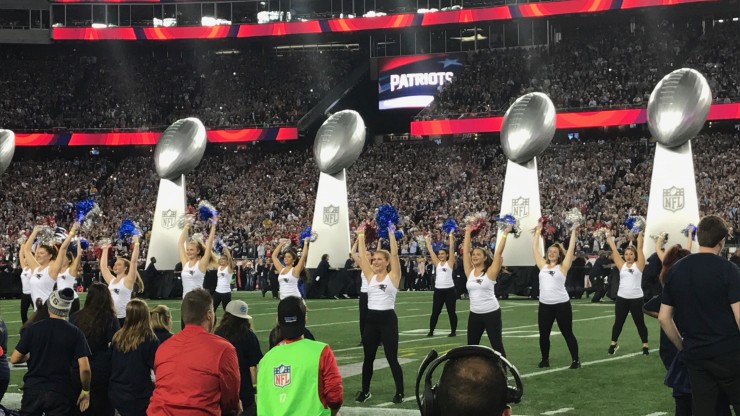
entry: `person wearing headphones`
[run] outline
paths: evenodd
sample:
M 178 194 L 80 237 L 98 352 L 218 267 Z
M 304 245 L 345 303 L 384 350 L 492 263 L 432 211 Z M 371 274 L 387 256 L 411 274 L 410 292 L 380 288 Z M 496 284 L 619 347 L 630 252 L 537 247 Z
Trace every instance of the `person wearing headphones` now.
M 453 349 L 439 357 L 436 351 L 432 350 L 421 364 L 416 382 L 416 399 L 422 416 L 477 416 L 482 415 L 511 416 L 510 403 L 519 403 L 523 394 L 523 387 L 519 373 L 513 365 L 498 352 L 486 346 L 470 345 Z M 437 383 L 433 384 L 432 377 L 435 369 L 444 363 L 444 367 Z M 513 377 L 516 386 L 510 386 L 507 381 L 507 374 Z M 419 394 L 421 379 L 425 379 L 423 396 Z

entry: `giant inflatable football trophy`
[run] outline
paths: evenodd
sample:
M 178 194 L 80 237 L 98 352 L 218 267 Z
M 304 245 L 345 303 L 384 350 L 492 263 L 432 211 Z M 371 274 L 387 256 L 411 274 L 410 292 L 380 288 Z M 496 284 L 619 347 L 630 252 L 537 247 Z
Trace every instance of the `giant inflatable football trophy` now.
M 505 154 L 508 159 L 501 206 L 501 215 L 512 214 L 519 222 L 519 226 L 523 231 L 518 238 L 509 237 L 503 254 L 506 266 L 529 266 L 533 264 L 532 251 L 532 243 L 533 235 L 529 231 L 535 227 L 541 215 L 541 207 L 536 156 L 540 155 L 548 146 L 552 140 L 556 127 L 556 114 L 554 105 L 547 95 L 538 92 L 527 94 L 517 99 L 506 112 L 501 131 L 501 144 Z M 499 229 L 499 239 L 502 234 Z
M 8 168 L 12 160 L 14 154 L 15 148 L 15 136 L 13 132 L 9 130 L 0 129 L 0 176 Z
M 334 114 L 325 121 L 318 131 L 314 145 L 314 158 L 320 170 L 320 174 L 313 217 L 312 230 L 317 236 L 309 251 L 306 268 L 317 268 L 323 254 L 328 254 L 335 265 L 343 263 L 348 256 L 351 247 L 349 229 L 348 203 L 346 179 L 346 169 L 354 163 L 363 149 L 366 133 L 364 121 L 356 111 L 344 110 Z
M 698 224 L 699 212 L 691 144 L 691 140 L 702 128 L 707 118 L 712 100 L 712 95 L 706 79 L 696 70 L 685 68 L 674 71 L 663 78 L 653 90 L 648 103 L 648 126 L 651 133 L 657 140 L 653 168 L 646 222 L 646 236 L 668 232 L 667 248 L 676 243 L 685 245 L 685 238 L 681 232 L 689 224 Z M 646 257 L 654 252 L 654 245 L 647 242 L 644 246 L 644 253 Z M 698 245 L 693 243 L 693 251 L 698 250 Z
M 207 142 L 206 130 L 201 121 L 196 118 L 185 118 L 177 121 L 167 128 L 158 141 L 154 154 L 156 171 L 160 177 L 160 182 L 147 258 L 147 266 L 153 256 L 157 259 L 157 268 L 161 270 L 172 270 L 179 261 L 178 239 L 181 231 L 177 226 L 178 218 L 185 214 L 186 204 L 185 174 L 193 170 L 200 162 L 204 154 Z

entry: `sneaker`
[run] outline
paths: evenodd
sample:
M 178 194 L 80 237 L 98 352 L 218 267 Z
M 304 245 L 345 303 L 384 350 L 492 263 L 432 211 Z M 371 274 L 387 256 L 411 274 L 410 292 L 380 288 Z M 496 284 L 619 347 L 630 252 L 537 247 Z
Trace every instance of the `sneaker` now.
M 642 350 L 642 354 L 646 356 L 650 354 L 650 352 L 649 347 L 643 347 Z
M 373 395 L 369 392 L 365 393 L 361 391 L 357 393 L 355 400 L 356 402 L 361 403 L 365 402 L 371 398 L 372 396 Z
M 433 331 L 430 330 L 427 334 L 426 336 L 429 337 L 433 337 L 434 333 L 433 335 Z
M 346 294 L 341 295 L 346 299 L 350 299 L 350 297 Z
M 396 393 L 393 398 L 392 401 L 392 402 L 396 404 L 400 404 L 403 403 L 404 399 L 404 394 L 402 393 Z
M 550 367 L 549 360 L 550 359 L 544 359 L 538 364 L 538 368 L 548 368 Z
M 607 355 L 614 355 L 615 353 L 619 348 L 619 346 L 617 345 L 610 345 L 610 346 L 607 353 L 609 354 Z
M 450 337 L 456 337 L 456 332 L 454 331 L 452 332 L 447 336 Z
M 574 360 L 570 366 L 569 369 L 576 369 L 581 368 L 581 364 L 579 360 Z

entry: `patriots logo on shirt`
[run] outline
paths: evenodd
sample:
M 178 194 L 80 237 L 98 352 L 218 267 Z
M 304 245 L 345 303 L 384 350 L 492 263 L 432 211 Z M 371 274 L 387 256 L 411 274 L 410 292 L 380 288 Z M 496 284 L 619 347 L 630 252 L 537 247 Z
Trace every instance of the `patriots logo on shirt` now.
M 483 279 L 476 279 L 475 282 L 480 285 L 482 285 Z
M 120 294 L 120 289 L 116 288 L 114 288 L 113 291 L 115 294 Z
M 632 274 L 633 274 L 633 269 L 628 269 L 628 272 Z
M 554 276 L 555 272 L 556 271 L 548 271 L 548 274 L 552 276 Z
M 378 288 L 384 292 L 386 291 L 387 287 L 387 285 L 383 284 L 379 285 Z
M 43 278 L 42 277 L 42 274 L 36 274 L 35 277 L 39 279 Z
M 192 277 L 194 274 L 194 270 L 190 270 L 189 273 Z
M 281 280 L 285 283 L 288 283 L 289 281 L 289 279 L 287 278 L 285 278 Z
M 442 270 L 444 272 L 448 271 L 447 270 L 447 269 L 443 267 Z
M 287 386 L 291 383 L 291 366 L 286 366 L 281 364 L 277 367 L 274 367 L 273 371 L 274 377 L 274 385 L 277 387 L 283 388 Z
M 64 280 L 66 280 L 66 276 L 64 275 L 59 276 Z

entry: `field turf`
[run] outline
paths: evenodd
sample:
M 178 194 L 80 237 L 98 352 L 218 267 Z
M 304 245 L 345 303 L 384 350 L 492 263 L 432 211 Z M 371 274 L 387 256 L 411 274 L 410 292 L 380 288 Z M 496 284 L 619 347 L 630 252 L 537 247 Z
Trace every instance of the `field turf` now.
M 501 301 L 504 331 L 504 343 L 508 357 L 522 375 L 525 389 L 522 403 L 512 407 L 514 415 L 647 415 L 656 416 L 674 413 L 671 390 L 663 385 L 664 369 L 657 353 L 659 327 L 656 320 L 646 317 L 651 343 L 651 355 L 642 356 L 640 341 L 633 323 L 628 319 L 620 339 L 620 348 L 614 356 L 607 355 L 614 310 L 613 302 L 594 304 L 585 299 L 573 301 L 574 331 L 579 343 L 582 369 L 569 370 L 570 359 L 565 342 L 555 325 L 551 338 L 550 369 L 536 368 L 540 359 L 537 326 L 537 301 L 516 298 Z M 394 391 L 393 380 L 381 347 L 371 387 L 372 399 L 362 404 L 354 403 L 354 397 L 361 385 L 362 349 L 359 345 L 358 300 L 308 300 L 308 326 L 319 341 L 328 343 L 335 352 L 344 380 L 344 400 L 343 415 L 417 415 L 414 393 L 416 374 L 421 361 L 433 347 L 441 353 L 466 342 L 468 300 L 460 300 L 457 304 L 459 325 L 457 338 L 449 338 L 449 321 L 443 309 L 434 338 L 427 338 L 432 292 L 400 292 L 395 307 L 399 318 L 399 358 L 403 366 L 406 401 L 400 405 L 393 405 L 391 401 Z M 263 298 L 259 292 L 233 292 L 234 298 L 247 301 L 264 354 L 267 349 L 267 334 L 275 323 L 277 302 L 269 297 Z M 9 335 L 8 346 L 11 352 L 17 342 L 20 323 L 19 300 L 0 300 L 0 315 L 7 323 Z M 11 408 L 18 408 L 24 367 L 11 370 L 11 382 L 3 404 Z M 150 307 L 165 303 L 173 310 L 173 322 L 180 323 L 179 300 L 148 301 Z M 482 344 L 489 345 L 484 333 Z

